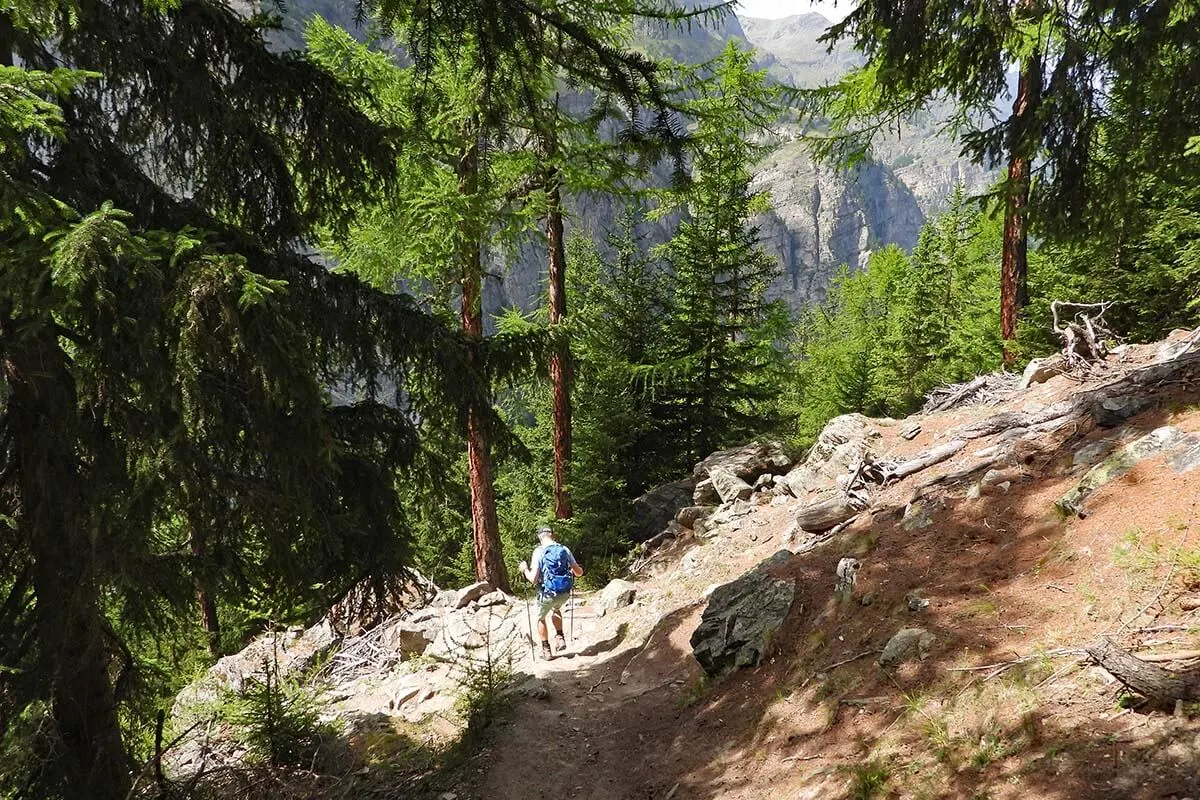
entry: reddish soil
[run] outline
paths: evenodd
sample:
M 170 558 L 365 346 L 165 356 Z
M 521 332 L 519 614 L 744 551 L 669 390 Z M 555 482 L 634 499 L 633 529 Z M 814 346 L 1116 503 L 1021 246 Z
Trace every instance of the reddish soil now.
M 1092 798 L 1200 798 L 1200 708 L 1186 708 L 1182 716 L 1127 700 L 1122 687 L 1078 651 L 1104 634 L 1139 653 L 1200 648 L 1200 611 L 1181 612 L 1177 600 L 1200 588 L 1200 469 L 1178 475 L 1161 459 L 1149 459 L 1095 493 L 1087 502 L 1088 517 L 1064 519 L 1053 506 L 1089 469 L 1071 466 L 1072 454 L 1093 441 L 1125 442 L 1165 424 L 1200 432 L 1200 390 L 1186 382 L 1160 391 L 1152 407 L 1119 428 L 1082 432 L 1018 465 L 1011 488 L 967 500 L 968 484 L 939 486 L 923 499 L 931 520 L 926 527 L 902 526 L 900 516 L 916 482 L 963 465 L 995 438 L 978 439 L 952 459 L 874 496 L 876 511 L 811 553 L 796 556 L 776 572 L 796 579 L 797 599 L 769 662 L 708 685 L 691 654 L 689 639 L 701 616 L 703 587 L 734 578 L 777 550 L 796 505 L 760 506 L 735 529 L 707 540 L 678 542 L 649 565 L 635 606 L 599 620 L 583 618 L 579 655 L 538 666 L 548 697 L 522 700 L 511 715 L 492 726 L 480 751 L 441 788 L 460 798 L 579 798 L 589 800 L 730 798 Z M 911 443 L 898 438 L 899 424 L 885 426 L 882 452 L 904 455 L 930 447 L 954 427 L 998 412 L 1041 406 L 1070 396 L 1082 386 L 1062 376 L 992 407 L 972 406 L 921 418 L 923 432 Z M 892 634 L 902 627 L 923 627 L 938 637 L 928 659 L 885 672 L 873 659 Z M 835 564 L 849 554 L 863 561 L 853 599 L 840 603 L 833 596 Z M 910 612 L 905 596 L 913 592 L 929 600 L 928 609 Z M 1129 352 L 1129 363 L 1143 363 L 1153 354 L 1151 346 Z

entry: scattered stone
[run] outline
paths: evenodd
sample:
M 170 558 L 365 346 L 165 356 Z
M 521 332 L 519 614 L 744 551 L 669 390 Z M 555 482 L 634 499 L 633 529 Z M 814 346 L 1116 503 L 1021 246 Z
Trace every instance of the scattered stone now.
M 458 608 L 459 593 L 456 590 L 447 590 L 439 591 L 429 604 L 431 608 L 447 608 L 454 609 Z
M 850 598 L 855 587 L 857 574 L 862 565 L 858 559 L 851 557 L 843 557 L 839 562 L 835 570 L 836 576 L 835 593 L 842 601 Z
M 773 485 L 775 480 L 775 476 L 769 473 L 765 473 L 757 477 L 752 485 L 753 490 L 756 492 L 762 491 L 771 488 Z
M 603 616 L 607 613 L 632 604 L 637 594 L 637 588 L 635 584 L 621 579 L 614 579 L 601 591 L 595 602 L 597 616 Z
M 768 569 L 789 559 L 792 555 L 784 549 L 736 580 L 718 587 L 712 593 L 699 625 L 690 638 L 693 653 L 704 670 L 710 677 L 719 677 L 742 667 L 757 666 L 769 653 L 775 634 L 787 619 L 795 596 L 794 581 L 775 578 L 768 574 Z
M 694 529 L 696 522 L 709 517 L 715 512 L 715 506 L 687 506 L 679 510 L 675 518 L 676 522 L 685 528 Z
M 720 468 L 712 470 L 709 478 L 722 503 L 731 503 L 737 500 L 749 500 L 754 488 L 730 471 Z
M 657 534 L 673 519 L 681 508 L 692 504 L 692 497 L 697 483 L 696 479 L 688 478 L 653 488 L 632 502 L 633 518 L 631 537 L 634 542 L 642 542 Z
M 974 500 L 979 499 L 982 495 L 982 488 L 980 484 L 976 483 L 969 488 L 966 494 L 966 500 Z
M 1200 594 L 1191 594 L 1180 597 L 1179 604 L 1182 610 L 1187 611 L 1192 611 L 1200 609 Z
M 919 612 L 929 607 L 930 603 L 928 599 L 921 597 L 917 592 L 910 592 L 906 594 L 906 601 L 907 607 L 910 612 Z
M 871 592 L 868 592 L 859 597 L 858 601 L 860 605 L 865 607 L 873 605 L 876 598 L 875 593 Z
M 932 646 L 936 641 L 936 637 L 922 628 L 905 628 L 898 631 L 888 642 L 878 659 L 878 665 L 886 668 L 896 666 L 906 661 L 926 659 Z
M 494 590 L 491 584 L 485 581 L 481 581 L 469 585 L 459 590 L 457 601 L 453 607 L 457 609 L 465 608 L 466 606 Z
M 920 434 L 922 427 L 919 422 L 914 422 L 907 425 L 901 430 L 899 435 L 902 439 L 910 441 L 916 438 Z
M 917 501 L 906 505 L 900 526 L 907 531 L 914 531 L 928 527 L 934 524 L 929 507 L 925 502 Z
M 769 505 L 773 507 L 780 507 L 788 504 L 791 501 L 790 490 L 785 493 L 776 493 L 770 500 Z

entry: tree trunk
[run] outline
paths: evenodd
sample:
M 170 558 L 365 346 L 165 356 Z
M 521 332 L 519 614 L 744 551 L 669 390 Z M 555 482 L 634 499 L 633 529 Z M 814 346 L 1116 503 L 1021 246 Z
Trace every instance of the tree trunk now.
M 205 565 L 206 556 L 202 528 L 193 520 L 188 520 L 191 528 L 190 549 L 192 560 L 191 568 L 195 593 L 202 627 L 206 634 L 207 645 L 211 655 L 215 658 L 220 656 L 219 640 L 220 636 L 219 621 L 215 599 L 215 594 L 211 591 Z
M 45 330 L 23 338 L 26 346 L 11 351 L 4 365 L 11 390 L 8 407 L 15 436 L 13 444 L 18 467 L 21 514 L 20 523 L 34 559 L 33 571 L 41 678 L 49 683 L 49 697 L 62 749 L 61 764 L 66 778 L 66 797 L 123 800 L 130 786 L 127 757 L 121 739 L 99 598 L 99 581 L 96 574 L 97 544 L 83 511 L 84 500 L 73 437 L 76 398 L 64 355 L 51 332 Z
M 552 442 L 554 466 L 554 511 L 556 519 L 567 519 L 573 515 L 569 486 L 570 470 L 572 455 L 571 358 L 569 343 L 564 339 L 555 346 L 550 358 L 550 376 L 552 387 Z M 566 260 L 559 176 L 556 169 L 551 169 L 547 186 L 548 204 L 546 231 L 549 259 L 549 320 L 552 327 L 564 321 L 567 313 L 566 274 Z
M 493 587 L 507 592 L 511 590 L 503 558 L 494 490 L 494 482 L 487 431 L 487 419 L 483 409 L 470 407 L 467 416 L 467 436 L 469 481 L 471 497 L 474 554 L 477 580 L 489 582 Z M 481 249 L 476 227 L 470 219 L 464 218 L 459 224 L 459 254 L 462 267 L 461 286 L 461 327 L 473 345 L 483 338 L 482 300 L 482 270 Z M 478 192 L 478 148 L 473 143 L 461 156 L 457 168 L 460 194 L 465 198 L 473 197 Z
M 1018 317 L 1021 309 L 1028 303 L 1027 258 L 1027 239 L 1028 205 L 1030 189 L 1030 151 L 1032 146 L 1028 138 L 1041 91 L 1042 71 L 1040 53 L 1034 52 L 1022 65 L 1010 123 L 1007 193 L 1004 223 L 1001 283 L 1001 331 L 1005 346 L 1005 361 L 1012 364 L 1015 354 L 1008 343 L 1016 340 Z

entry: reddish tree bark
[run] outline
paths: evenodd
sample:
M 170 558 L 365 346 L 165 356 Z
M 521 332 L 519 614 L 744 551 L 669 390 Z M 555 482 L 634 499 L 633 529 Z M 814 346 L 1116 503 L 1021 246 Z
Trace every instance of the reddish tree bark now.
M 467 417 L 468 475 L 471 497 L 474 554 L 477 580 L 489 582 L 493 587 L 507 592 L 511 591 L 503 556 L 494 491 L 494 478 L 491 461 L 486 415 L 481 408 L 470 407 Z M 470 220 L 464 219 L 459 225 L 461 273 L 461 328 L 473 344 L 481 341 L 483 336 L 482 300 L 482 262 L 478 237 Z M 478 148 L 472 144 L 462 155 L 457 168 L 460 194 L 465 197 L 472 197 L 478 190 Z
M 554 467 L 554 511 L 557 519 L 566 519 L 573 516 L 569 485 L 572 450 L 571 359 L 569 344 L 564 340 L 556 345 L 551 355 L 549 369 L 552 388 L 552 443 Z M 551 170 L 547 188 L 548 206 L 546 232 L 549 257 L 549 320 L 552 327 L 565 319 L 567 313 L 566 278 L 566 261 L 560 187 L 557 170 Z
M 1012 364 L 1015 354 L 1008 343 L 1016 339 L 1018 319 L 1021 309 L 1028 304 L 1027 224 L 1030 181 L 1029 133 L 1041 91 L 1042 74 L 1040 54 L 1035 52 L 1022 65 L 1010 123 L 1008 180 L 1004 223 L 1001 280 L 1001 331 L 1005 344 L 1005 361 Z
M 220 626 L 214 593 L 210 589 L 204 566 L 205 553 L 204 538 L 200 528 L 194 519 L 189 521 L 191 526 L 190 549 L 192 557 L 192 571 L 194 588 L 202 627 L 206 634 L 208 648 L 212 656 L 216 657 L 220 655 L 219 648 Z

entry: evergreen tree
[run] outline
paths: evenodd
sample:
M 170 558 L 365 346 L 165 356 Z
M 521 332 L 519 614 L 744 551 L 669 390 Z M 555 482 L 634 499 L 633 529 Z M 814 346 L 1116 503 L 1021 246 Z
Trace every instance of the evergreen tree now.
M 267 50 L 261 19 L 245 19 L 220 2 L 151 5 L 118 0 L 76 5 L 11 4 L 0 16 L 5 93 L 0 180 L 0 361 L 3 365 L 0 422 L 0 547 L 4 552 L 0 608 L 0 762 L 17 753 L 25 769 L 6 775 L 36 797 L 125 798 L 131 758 L 118 721 L 139 725 L 139 656 L 126 646 L 131 639 L 186 636 L 197 598 L 214 639 L 222 598 L 249 594 L 263 613 L 304 618 L 365 578 L 385 579 L 402 569 L 408 558 L 394 488 L 395 471 L 412 461 L 417 411 L 381 388 L 384 375 L 422 374 L 441 404 L 458 405 L 477 394 L 462 363 L 463 346 L 403 297 L 387 296 L 303 258 L 299 248 L 316 227 L 344 227 L 355 205 L 384 183 L 395 155 L 389 134 L 356 110 L 356 96 L 301 59 Z M 357 385 L 348 400 L 332 402 L 332 385 Z M 52 757 L 26 762 L 30 748 Z
M 730 43 L 715 64 L 711 82 L 683 107 L 699 121 L 693 135 L 692 181 L 683 190 L 669 193 L 666 207 L 682 206 L 686 214 L 673 238 L 661 249 L 675 283 L 668 339 L 670 367 L 676 371 L 673 423 L 678 426 L 689 457 L 702 458 L 724 442 L 751 436 L 767 427 L 772 413 L 772 369 L 778 362 L 769 331 L 779 319 L 779 307 L 765 301 L 766 289 L 779 267 L 761 247 L 753 217 L 769 207 L 766 196 L 750 188 L 750 168 L 767 148 L 753 140 L 768 135 L 777 111 L 762 74 L 751 68 L 753 54 Z
M 1121 170 L 1116 181 L 1095 181 L 1099 141 L 1108 120 L 1124 118 L 1159 145 L 1165 143 L 1154 131 L 1170 131 L 1171 146 L 1152 148 L 1159 163 L 1144 162 L 1155 175 L 1178 173 L 1178 159 L 1162 159 L 1163 153 L 1181 153 L 1180 125 L 1196 124 L 1197 103 L 1163 102 L 1177 87 L 1195 85 L 1182 74 L 1194 74 L 1200 55 L 1200 33 L 1190 4 L 1173 0 L 1145 3 L 1093 0 L 1064 5 L 1031 0 L 1015 0 L 985 5 L 949 0 L 889 2 L 865 0 L 827 34 L 828 41 L 848 40 L 866 55 L 868 62 L 835 85 L 808 94 L 810 109 L 831 119 L 832 132 L 819 149 L 857 153 L 876 134 L 935 101 L 954 103 L 949 129 L 961 135 L 965 155 L 984 165 L 1003 159 L 1007 166 L 1000 302 L 1001 337 L 1007 342 L 1016 338 L 1018 313 L 1027 302 L 1029 224 L 1043 223 L 1054 235 L 1080 234 L 1094 225 L 1111 225 L 1115 217 L 1086 214 L 1085 209 L 1120 205 L 1128 195 L 1120 184 L 1136 179 L 1134 172 Z M 1007 96 L 1008 73 L 1014 63 L 1020 68 L 1011 114 L 998 118 L 993 112 L 997 98 Z M 1033 181 L 1031 165 L 1040 162 L 1039 180 Z

